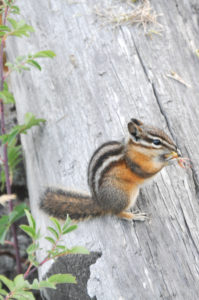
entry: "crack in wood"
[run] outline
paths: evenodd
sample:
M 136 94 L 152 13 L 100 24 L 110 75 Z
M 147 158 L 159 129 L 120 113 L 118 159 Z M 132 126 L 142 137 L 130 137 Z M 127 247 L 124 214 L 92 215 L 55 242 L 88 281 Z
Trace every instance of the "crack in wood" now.
M 160 111 L 164 118 L 167 125 L 167 127 L 171 135 L 177 146 L 178 146 L 176 140 L 175 136 L 171 127 L 170 123 L 166 114 L 167 113 L 165 113 L 160 100 L 159 99 L 156 88 L 154 82 L 152 82 L 148 75 L 147 69 L 141 56 L 136 45 L 135 41 L 133 39 L 134 46 L 139 60 L 145 75 L 148 81 L 151 85 L 154 96 L 158 105 Z

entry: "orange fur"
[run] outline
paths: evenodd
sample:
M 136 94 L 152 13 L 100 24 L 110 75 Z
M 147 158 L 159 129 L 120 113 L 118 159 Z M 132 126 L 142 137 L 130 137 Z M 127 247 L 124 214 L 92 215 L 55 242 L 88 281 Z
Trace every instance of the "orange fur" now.
M 131 171 L 127 166 L 124 160 L 123 160 L 121 161 L 120 161 L 111 168 L 106 174 L 104 180 L 108 179 L 114 185 L 119 189 L 124 191 L 126 195 L 128 195 L 129 198 L 132 194 L 132 192 L 135 188 L 137 191 L 138 186 L 142 184 L 143 183 L 145 179 L 140 177 Z
M 127 151 L 128 155 L 131 160 L 142 168 L 142 170 L 148 173 L 154 173 L 154 174 L 160 171 L 164 166 L 165 165 L 161 162 L 156 161 L 152 158 L 154 158 L 154 150 L 152 149 L 144 149 L 144 152 L 141 146 L 133 145 L 129 145 L 129 147 Z

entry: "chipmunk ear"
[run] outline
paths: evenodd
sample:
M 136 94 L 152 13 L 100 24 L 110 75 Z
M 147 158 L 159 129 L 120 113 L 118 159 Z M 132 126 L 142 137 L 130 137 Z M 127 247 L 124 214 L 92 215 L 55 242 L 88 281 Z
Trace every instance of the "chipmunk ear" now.
M 132 122 L 139 126 L 143 125 L 143 121 L 142 123 L 140 120 L 133 118 L 132 117 L 131 122 Z
M 140 135 L 141 135 L 142 129 L 140 127 L 143 123 L 140 121 L 136 119 L 131 119 L 131 122 L 128 123 L 128 130 L 129 132 L 136 140 L 139 139 Z

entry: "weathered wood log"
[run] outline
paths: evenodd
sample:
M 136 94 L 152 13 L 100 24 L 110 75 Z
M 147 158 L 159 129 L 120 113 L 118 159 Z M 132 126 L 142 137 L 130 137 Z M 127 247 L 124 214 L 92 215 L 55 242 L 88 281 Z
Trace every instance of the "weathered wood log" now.
M 133 26 L 121 26 L 114 30 L 110 25 L 102 26 L 93 11 L 94 5 L 107 6 L 107 1 L 50 1 L 44 0 L 37 6 L 34 1 L 20 0 L 21 10 L 24 16 L 36 29 L 36 33 L 28 40 L 17 39 L 7 43 L 7 50 L 10 60 L 16 55 L 47 49 L 55 50 L 57 57 L 46 63 L 40 73 L 34 70 L 21 76 L 13 74 L 11 78 L 12 87 L 15 94 L 19 122 L 23 121 L 24 114 L 29 111 L 47 120 L 46 124 L 34 129 L 26 136 L 21 136 L 25 156 L 31 208 L 38 225 L 44 234 L 49 223 L 49 219 L 38 207 L 41 187 L 45 185 L 60 185 L 77 190 L 87 190 L 86 173 L 88 160 L 95 148 L 105 141 L 120 138 L 126 130 L 126 122 L 133 116 L 160 127 L 169 133 L 177 143 L 183 154 L 192 159 L 192 169 L 184 170 L 177 166 L 167 167 L 147 186 L 143 188 L 138 198 L 137 207 L 150 215 L 150 221 L 142 223 L 130 223 L 119 220 L 115 217 L 104 217 L 80 223 L 78 230 L 66 237 L 65 241 L 66 245 L 85 245 L 91 252 L 90 256 L 67 257 L 57 261 L 51 268 L 50 272 L 70 272 L 78 275 L 78 286 L 63 285 L 54 294 L 46 290 L 43 296 L 47 299 L 86 299 L 93 297 L 97 299 L 199 299 L 199 218 L 199 194 L 198 163 L 199 151 L 198 142 L 199 128 L 198 123 L 199 109 L 198 98 L 199 92 L 198 75 L 199 61 L 195 51 L 199 47 L 198 26 L 198 4 L 197 0 L 183 1 L 150 1 L 158 13 L 164 13 L 158 20 L 162 25 L 161 36 L 153 35 L 151 39 L 143 33 L 142 28 Z M 173 71 L 180 75 L 191 87 L 186 86 L 165 76 Z M 39 260 L 43 258 L 49 245 L 43 239 L 41 245 L 43 249 L 38 255 Z M 49 271 L 50 264 L 45 264 L 40 271 L 40 279 Z M 114 3 L 119 6 L 119 2 Z

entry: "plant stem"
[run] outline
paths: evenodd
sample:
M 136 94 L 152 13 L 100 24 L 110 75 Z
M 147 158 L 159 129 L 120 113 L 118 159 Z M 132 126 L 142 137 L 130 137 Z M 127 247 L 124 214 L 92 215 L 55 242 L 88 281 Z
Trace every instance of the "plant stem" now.
M 11 194 L 11 185 L 9 175 L 8 154 L 7 148 L 7 144 L 3 144 L 3 153 L 4 165 L 6 182 L 6 186 L 7 194 Z M 16 226 L 17 225 L 13 224 L 11 226 L 12 236 L 13 234 L 15 253 L 16 257 L 17 273 L 21 273 L 22 269 L 20 260 L 20 256 L 18 243 L 16 231 Z M 4 39 L 2 39 L 0 47 L 0 91 L 4 90 L 3 89 L 4 82 L 3 71 L 3 55 L 4 43 L 5 43 Z M 1 126 L 1 135 L 2 135 L 6 134 L 5 125 L 4 104 L 2 99 L 0 99 L 0 106 Z M 8 12 L 8 5 L 5 9 L 4 17 L 3 21 L 3 25 L 7 24 L 6 23 L 7 16 Z M 9 201 L 9 211 L 11 212 L 13 209 L 13 200 Z
M 6 240 L 5 239 L 4 244 L 10 245 L 14 247 L 14 243 L 10 241 Z
M 24 275 L 24 279 L 25 279 L 30 275 L 35 272 L 38 268 L 36 267 L 34 267 L 31 271 L 30 264 L 25 274 Z M 47 256 L 39 265 L 38 267 L 42 266 L 42 265 L 51 259 L 53 259 Z M 31 266 L 32 268 L 32 265 Z
M 30 273 L 30 271 L 32 267 L 32 263 L 30 263 L 27 270 L 26 271 L 24 275 L 24 280 Z

